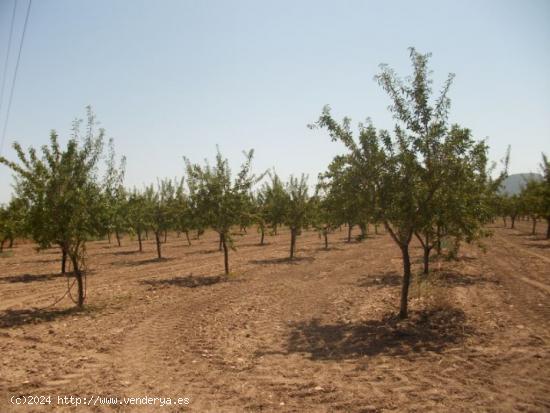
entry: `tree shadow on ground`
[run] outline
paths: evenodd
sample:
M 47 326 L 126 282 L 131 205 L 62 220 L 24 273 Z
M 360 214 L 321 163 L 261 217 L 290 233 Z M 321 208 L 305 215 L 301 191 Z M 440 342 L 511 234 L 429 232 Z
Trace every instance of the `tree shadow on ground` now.
M 325 246 L 321 246 L 315 249 L 318 251 L 327 251 L 325 252 L 332 251 L 341 251 L 342 249 L 342 248 L 335 246 L 333 246 L 329 244 L 329 247 L 327 248 L 323 247 Z
M 362 323 L 350 323 L 322 324 L 318 319 L 292 324 L 292 331 L 287 343 L 287 353 L 309 353 L 311 360 L 340 360 L 382 354 L 394 356 L 400 356 L 428 351 L 440 352 L 449 346 L 459 344 L 468 336 L 474 333 L 474 329 L 466 324 L 464 311 L 457 309 L 445 309 L 436 311 L 420 312 L 412 312 L 407 320 L 400 320 L 393 315 L 388 315 L 380 320 L 369 320 Z
M 61 254 L 58 254 L 60 255 L 52 258 L 28 259 L 30 260 L 21 261 L 21 263 L 30 264 L 46 264 L 56 262 L 61 262 Z
M 156 263 L 161 263 L 171 261 L 176 259 L 172 257 L 167 258 L 163 257 L 164 258 L 152 258 L 136 261 L 125 261 L 121 262 L 117 261 L 111 263 L 111 265 L 124 266 L 138 266 Z
M 292 260 L 288 257 L 280 258 L 262 259 L 258 259 L 250 260 L 249 263 L 254 264 L 262 265 L 279 264 L 298 264 L 301 262 L 311 262 L 315 261 L 315 257 L 305 256 L 303 257 L 294 257 Z
M 511 236 L 522 237 L 529 237 L 533 235 L 529 233 L 525 233 L 521 232 L 523 233 L 514 233 L 510 234 Z
M 478 274 L 473 275 L 469 274 L 464 274 L 456 271 L 448 270 L 432 272 L 428 277 L 427 280 L 435 281 L 444 286 L 468 286 L 478 284 L 492 283 L 493 284 L 500 284 L 498 279 L 489 278 Z M 418 277 L 422 280 L 422 274 Z
M 391 286 L 397 286 L 401 285 L 403 276 L 395 272 L 389 272 L 379 275 L 369 275 L 362 278 L 358 281 L 358 286 L 367 288 L 372 287 L 377 287 L 379 288 Z
M 194 255 L 199 254 L 204 255 L 216 253 L 223 253 L 223 249 L 221 252 L 217 247 L 216 249 L 207 250 L 203 250 L 189 251 L 184 253 L 187 255 Z
M 169 279 L 165 279 L 145 280 L 140 282 L 141 284 L 148 285 L 152 287 L 169 286 L 175 286 L 189 288 L 194 288 L 212 285 L 218 283 L 227 281 L 227 277 L 219 276 L 196 276 L 191 275 L 187 276 L 183 276 L 175 277 Z
M 56 319 L 79 313 L 85 311 L 84 309 L 80 309 L 76 307 L 64 309 L 29 309 L 7 310 L 0 312 L 0 328 L 7 328 L 20 326 L 30 324 L 37 324 L 43 322 L 52 321 Z
M 37 274 L 36 275 L 32 274 L 26 274 L 9 276 L 1 277 L 0 282 L 7 283 L 26 283 L 38 281 L 47 281 L 58 278 L 67 276 L 66 274 L 62 274 L 58 272 L 57 273 Z
M 528 244 L 527 243 L 527 247 L 531 248 L 542 249 L 550 249 L 550 243 L 547 241 L 542 243 L 538 242 L 535 241 Z
M 122 251 L 114 252 L 111 254 L 118 256 L 125 256 L 129 255 L 140 254 L 144 252 L 142 251 L 137 250 L 133 250 L 131 251 Z

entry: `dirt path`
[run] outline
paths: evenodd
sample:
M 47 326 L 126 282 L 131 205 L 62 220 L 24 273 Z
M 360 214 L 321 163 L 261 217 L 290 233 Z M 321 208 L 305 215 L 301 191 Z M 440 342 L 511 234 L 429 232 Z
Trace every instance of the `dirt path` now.
M 133 245 L 113 249 L 103 242 L 94 244 L 89 253 L 95 261 L 89 284 L 89 311 L 76 314 L 62 308 L 46 315 L 27 312 L 30 304 L 46 302 L 62 290 L 64 279 L 40 275 L 55 273 L 55 251 L 36 256 L 27 246 L 0 264 L 0 355 L 0 405 L 11 394 L 52 394 L 187 397 L 192 401 L 183 411 L 212 412 L 273 411 L 311 412 L 424 411 L 550 411 L 550 312 L 548 291 L 533 284 L 549 285 L 547 262 L 539 257 L 524 252 L 510 233 L 498 230 L 485 254 L 473 247 L 466 248 L 459 263 L 434 262 L 438 281 L 426 290 L 413 285 L 410 320 L 402 323 L 394 318 L 401 282 L 399 252 L 387 235 L 374 236 L 361 243 L 344 243 L 342 234 L 335 233 L 331 250 L 325 251 L 315 233 L 307 233 L 299 239 L 299 260 L 287 262 L 287 234 L 269 238 L 270 246 L 258 247 L 256 234 L 252 232 L 238 240 L 239 249 L 230 258 L 235 275 L 226 282 L 218 275 L 222 264 L 213 233 L 187 247 L 183 240 L 173 238 L 165 245 L 166 261 L 155 262 L 152 242 L 146 244 L 149 253 L 135 254 Z M 134 409 L 95 406 L 83 410 L 105 411 Z M 415 267 L 420 268 L 421 252 L 414 247 Z M 158 407 L 140 407 L 138 411 L 157 411 Z M 164 411 L 182 411 L 168 406 Z

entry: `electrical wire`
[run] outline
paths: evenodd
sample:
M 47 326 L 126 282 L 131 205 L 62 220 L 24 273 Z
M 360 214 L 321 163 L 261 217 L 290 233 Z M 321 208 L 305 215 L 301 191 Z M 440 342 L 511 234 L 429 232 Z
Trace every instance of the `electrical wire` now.
M 2 85 L 0 91 L 0 117 L 1 115 L 2 111 L 3 100 L 7 76 L 7 72 L 9 61 L 10 54 L 11 50 L 11 46 L 13 34 L 14 24 L 16 12 L 17 0 L 13 0 L 13 8 L 11 20 L 10 29 L 8 40 L 7 49 L 4 65 L 2 79 Z
M 5 121 L 3 129 L 2 136 L 0 143 L 0 156 L 3 151 L 3 147 L 10 114 L 14 91 L 21 55 L 24 42 L 25 35 L 28 23 L 32 2 L 32 0 L 29 0 L 21 38 L 19 48 L 17 59 L 10 92 L 6 114 Z

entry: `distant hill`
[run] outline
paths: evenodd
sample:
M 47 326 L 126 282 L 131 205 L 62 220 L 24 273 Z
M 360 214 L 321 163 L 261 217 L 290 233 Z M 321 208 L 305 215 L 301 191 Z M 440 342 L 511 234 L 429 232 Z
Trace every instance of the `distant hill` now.
M 513 174 L 508 176 L 504 181 L 501 189 L 501 193 L 505 193 L 509 195 L 514 195 L 520 193 L 522 188 L 528 181 L 533 180 L 539 181 L 542 180 L 542 176 L 537 173 L 520 173 L 518 174 Z

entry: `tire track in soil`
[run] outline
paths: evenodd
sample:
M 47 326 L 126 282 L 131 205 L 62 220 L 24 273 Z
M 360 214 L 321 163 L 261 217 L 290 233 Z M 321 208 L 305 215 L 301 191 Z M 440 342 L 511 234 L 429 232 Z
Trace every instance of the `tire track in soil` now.
M 494 388 L 504 392 L 514 393 L 515 388 L 528 387 L 530 395 L 507 407 L 511 410 L 525 410 L 532 411 L 532 407 L 526 407 L 529 401 L 538 407 L 537 411 L 550 411 L 550 401 L 548 397 L 550 389 L 550 322 L 550 303 L 547 284 L 536 280 L 547 280 L 547 265 L 542 263 L 540 259 L 532 254 L 521 255 L 529 251 L 517 246 L 515 242 L 509 240 L 503 235 L 494 236 L 487 252 L 480 256 L 480 265 L 485 273 L 500 281 L 503 300 L 500 307 L 493 307 L 490 312 L 494 317 L 502 320 L 499 334 L 493 346 L 485 351 L 489 356 L 499 354 L 499 363 L 493 366 L 492 372 Z M 479 297 L 479 302 L 484 302 L 483 297 Z

